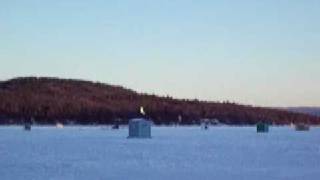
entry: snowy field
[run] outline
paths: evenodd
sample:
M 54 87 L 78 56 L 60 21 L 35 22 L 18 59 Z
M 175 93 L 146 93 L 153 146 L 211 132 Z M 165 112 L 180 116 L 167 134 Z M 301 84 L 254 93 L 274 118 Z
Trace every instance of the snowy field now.
M 198 127 L 152 127 L 152 139 L 127 139 L 128 132 L 126 128 L 115 130 L 99 127 L 69 127 L 62 129 L 51 127 L 35 127 L 29 132 L 23 131 L 22 127 L 14 126 L 0 127 L 0 180 L 57 180 L 62 179 L 73 180 L 94 180 L 98 179 L 109 180 L 151 180 L 155 179 L 160 180 L 168 179 L 179 180 L 215 179 L 220 180 L 320 180 L 320 128 L 313 128 L 308 132 L 297 132 L 287 127 L 272 127 L 268 134 L 257 134 L 254 127 L 212 127 L 207 131 L 202 130 Z

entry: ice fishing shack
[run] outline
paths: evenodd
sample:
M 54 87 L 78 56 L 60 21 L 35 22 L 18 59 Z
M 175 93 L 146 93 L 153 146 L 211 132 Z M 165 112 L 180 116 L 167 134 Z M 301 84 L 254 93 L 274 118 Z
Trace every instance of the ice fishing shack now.
M 298 131 L 309 131 L 310 130 L 310 126 L 307 124 L 301 123 L 297 123 L 299 124 L 295 124 L 295 130 Z
M 136 118 L 138 119 L 133 119 L 129 121 L 129 134 L 128 138 L 151 138 L 151 124 L 153 124 L 149 120 L 141 118 Z
M 257 129 L 257 132 L 260 133 L 265 133 L 269 132 L 269 124 L 268 123 L 261 122 L 257 123 L 257 127 L 256 125 Z

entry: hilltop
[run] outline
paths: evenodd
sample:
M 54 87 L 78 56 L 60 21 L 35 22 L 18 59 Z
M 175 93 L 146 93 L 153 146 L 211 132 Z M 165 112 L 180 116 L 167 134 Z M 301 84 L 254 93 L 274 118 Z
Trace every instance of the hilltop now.
M 88 81 L 69 79 L 64 79 L 41 77 L 23 77 L 0 82 L 0 124 L 17 124 L 22 123 L 26 119 L 34 118 L 35 123 L 44 124 L 53 124 L 57 122 L 81 124 L 109 124 L 113 123 L 115 119 L 122 119 L 121 123 L 126 123 L 128 119 L 141 116 L 139 112 L 140 105 L 144 107 L 148 117 L 152 119 L 156 124 L 167 124 L 176 123 L 181 119 L 181 124 L 187 124 L 198 123 L 202 118 L 217 119 L 222 123 L 231 124 L 254 124 L 259 121 L 266 121 L 275 124 L 288 124 L 292 122 L 306 122 L 314 124 L 320 124 L 320 118 L 315 116 L 282 110 L 244 105 L 226 102 L 212 102 L 164 97 L 139 93 L 123 87 Z

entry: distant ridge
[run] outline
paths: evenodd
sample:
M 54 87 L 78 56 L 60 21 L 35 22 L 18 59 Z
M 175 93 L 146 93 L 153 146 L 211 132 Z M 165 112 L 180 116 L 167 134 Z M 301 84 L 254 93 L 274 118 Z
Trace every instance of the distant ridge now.
M 284 108 L 289 111 L 294 112 L 302 113 L 312 115 L 319 117 L 320 117 L 320 107 L 286 107 L 288 108 Z
M 120 119 L 121 123 L 127 123 L 128 119 L 142 116 L 139 112 L 141 106 L 143 106 L 148 118 L 150 118 L 157 124 L 171 124 L 179 121 L 183 124 L 199 123 L 202 118 L 217 119 L 222 123 L 243 125 L 241 124 L 254 124 L 260 121 L 264 121 L 275 124 L 289 124 L 293 122 L 306 122 L 314 124 L 320 124 L 320 118 L 314 116 L 283 110 L 249 106 L 226 102 L 222 103 L 218 102 L 210 102 L 194 100 L 180 100 L 169 97 L 161 97 L 153 95 L 138 93 L 132 90 L 117 86 L 80 80 L 51 78 L 43 77 L 22 77 L 0 82 L 0 124 L 17 124 L 22 123 L 27 119 L 33 118 L 35 123 L 44 124 L 53 124 L 57 122 L 65 123 L 86 124 L 109 124 L 113 123 L 115 119 Z

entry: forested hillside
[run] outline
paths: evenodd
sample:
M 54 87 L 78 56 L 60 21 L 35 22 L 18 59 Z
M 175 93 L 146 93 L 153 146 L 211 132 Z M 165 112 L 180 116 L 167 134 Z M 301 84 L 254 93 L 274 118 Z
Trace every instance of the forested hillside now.
M 28 77 L 24 78 L 18 78 L 0 82 L 0 124 L 18 124 L 32 118 L 35 123 L 44 124 L 53 124 L 57 122 L 81 124 L 112 124 L 117 118 L 123 123 L 127 123 L 128 119 L 141 116 L 138 109 L 142 106 L 144 107 L 148 117 L 152 119 L 156 124 L 167 124 L 176 123 L 180 120 L 182 124 L 198 123 L 202 118 L 217 119 L 222 123 L 231 124 L 254 124 L 259 121 L 265 121 L 276 124 L 288 124 L 292 122 L 304 122 L 316 124 L 320 124 L 320 118 L 318 117 L 275 109 L 248 106 L 225 102 L 206 102 L 195 100 L 185 100 L 175 99 L 171 97 L 160 97 L 153 95 L 141 94 L 123 87 L 85 81 L 53 78 L 45 78 Z

